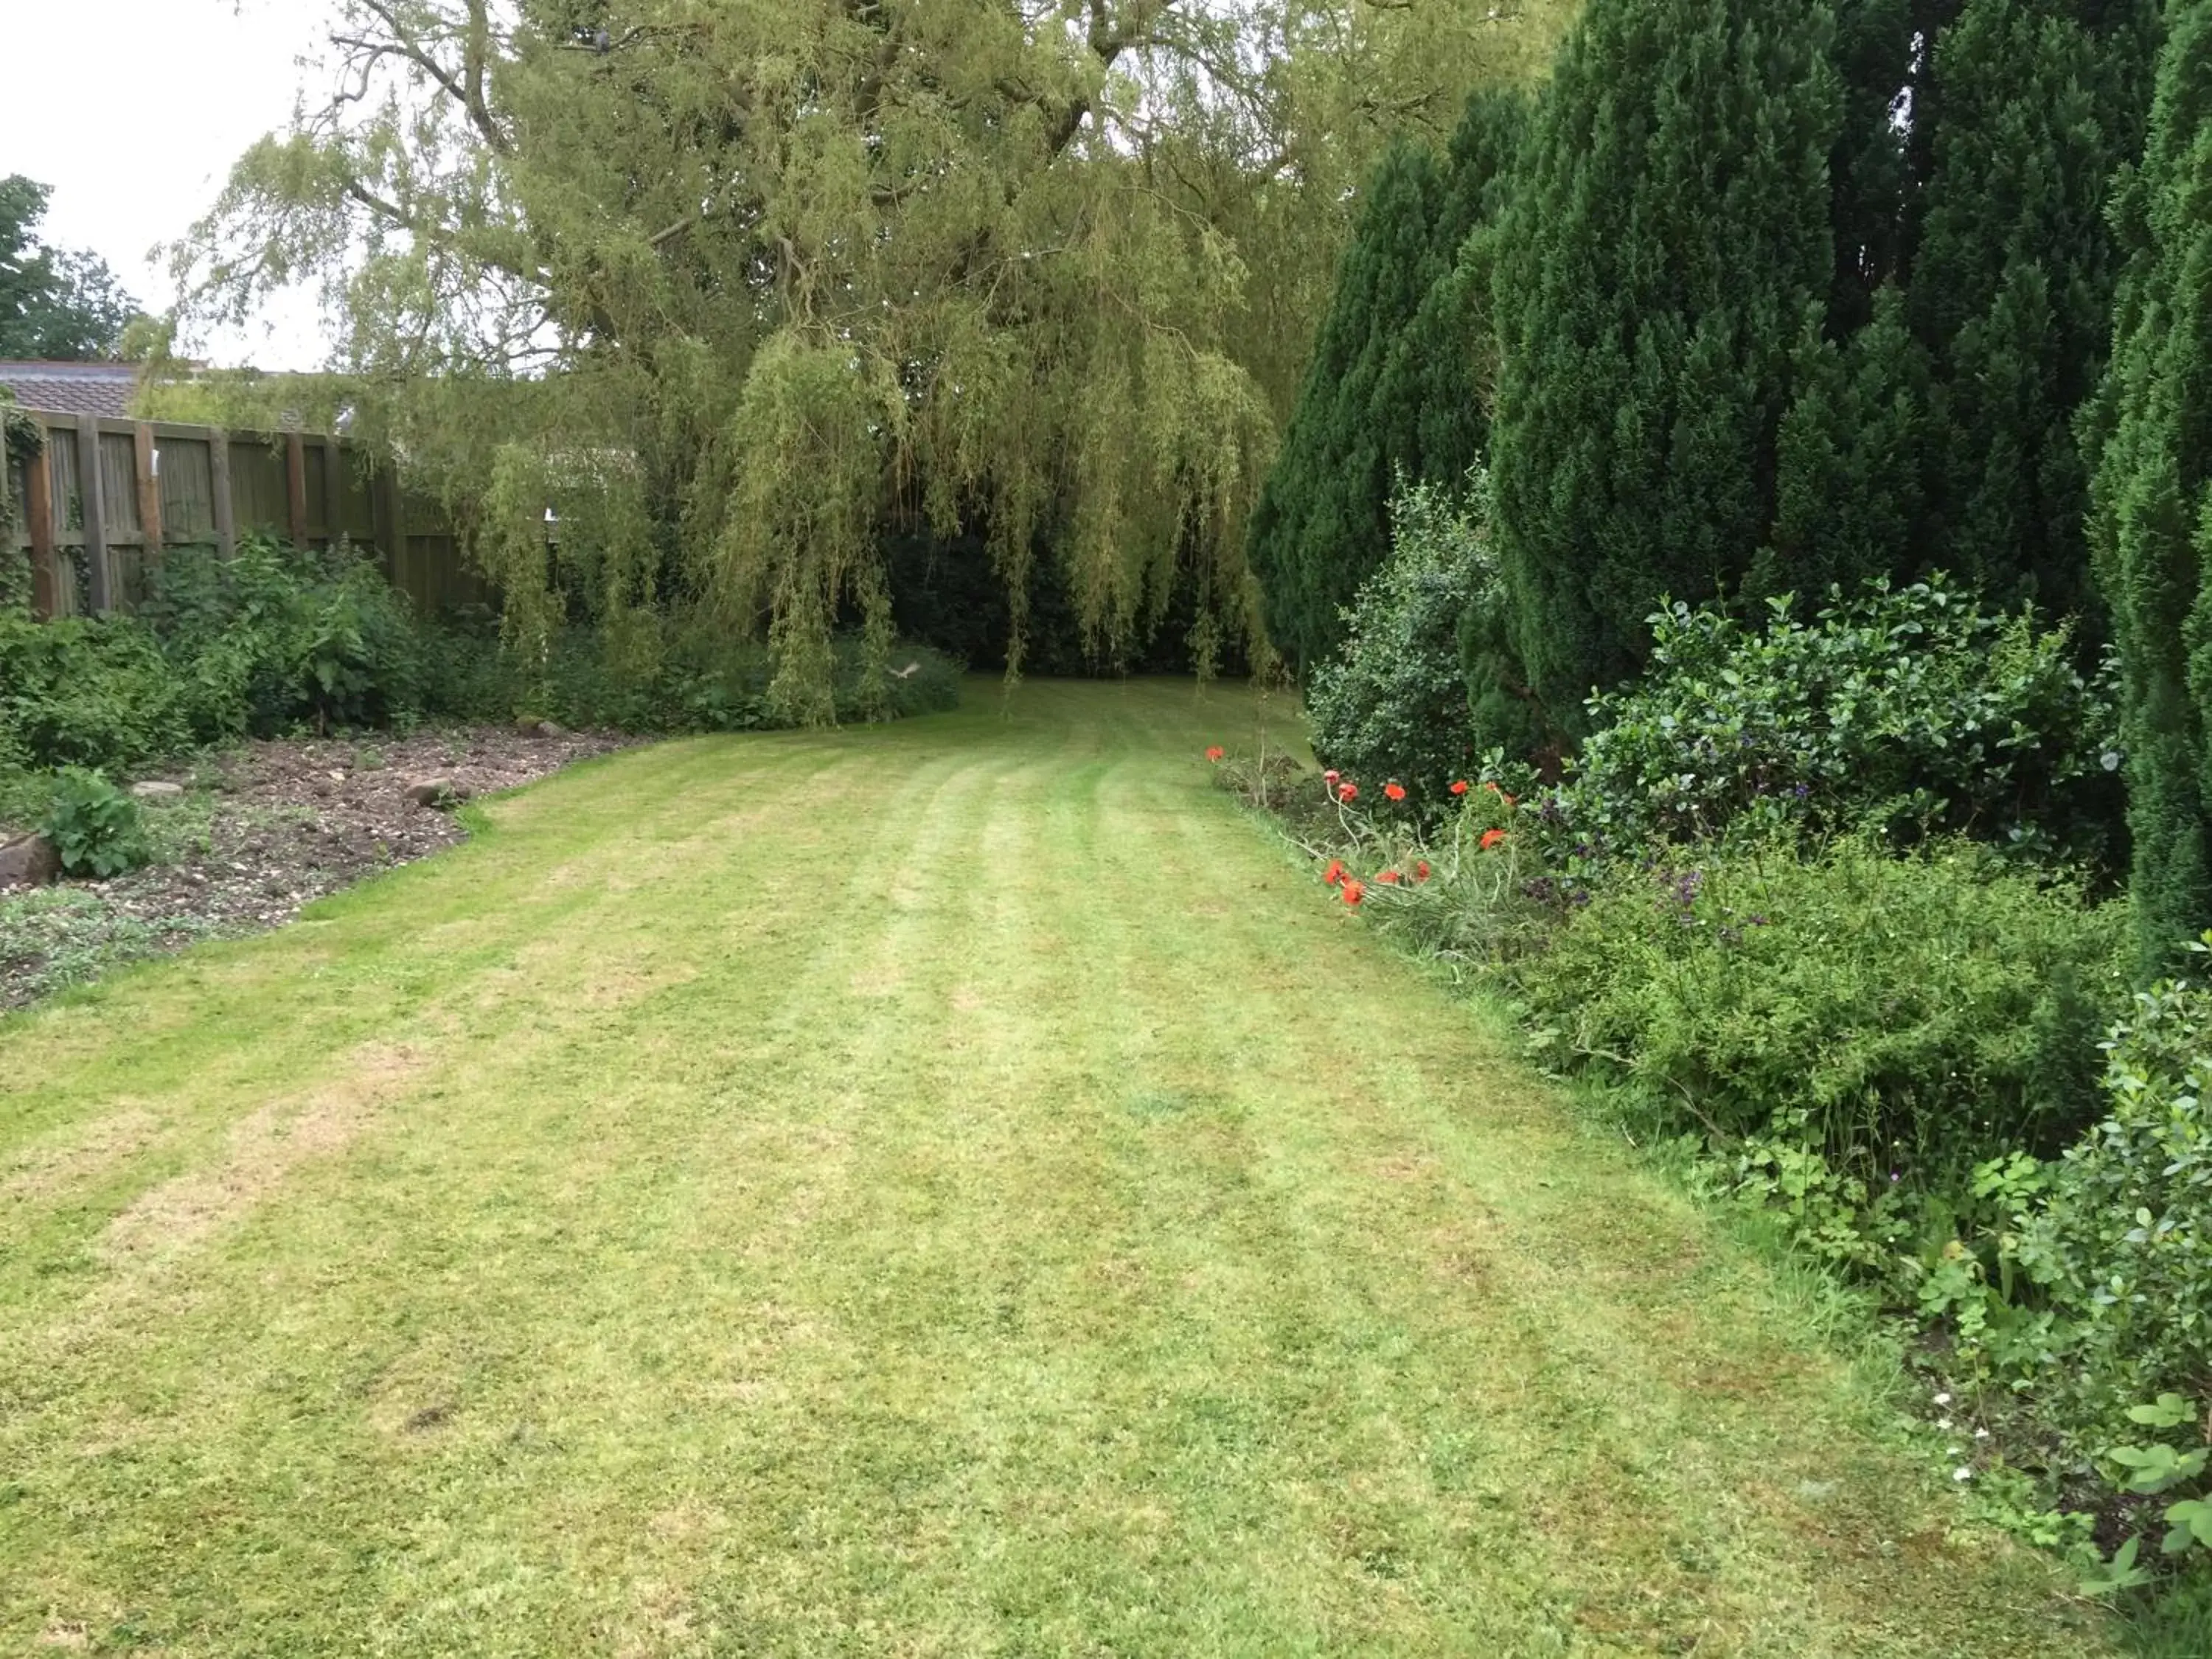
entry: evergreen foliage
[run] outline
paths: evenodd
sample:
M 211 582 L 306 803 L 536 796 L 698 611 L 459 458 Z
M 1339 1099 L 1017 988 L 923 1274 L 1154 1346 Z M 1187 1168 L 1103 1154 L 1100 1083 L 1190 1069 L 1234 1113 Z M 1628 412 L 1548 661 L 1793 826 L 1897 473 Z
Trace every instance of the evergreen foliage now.
M 1397 477 L 1449 485 L 1480 458 L 1486 440 L 1487 303 L 1457 257 L 1464 240 L 1501 206 L 1526 112 L 1517 93 L 1476 94 L 1444 159 L 1410 143 L 1395 146 L 1376 169 L 1298 398 L 1251 520 L 1247 558 L 1264 586 L 1270 639 L 1301 674 L 1322 664 L 1345 635 L 1345 613 L 1363 583 L 1389 556 L 1391 494 Z
M 2115 256 L 2105 212 L 2111 176 L 2139 149 L 2159 16 L 2154 0 L 1837 0 L 1787 31 L 1769 9 L 1726 0 L 1595 1 L 1565 48 L 1495 256 L 1500 375 L 1494 464 L 1508 605 L 1501 623 L 1470 617 L 1464 641 L 1478 726 L 1510 747 L 1580 734 L 1585 696 L 1636 672 L 1649 650 L 1642 621 L 1661 598 L 1747 605 L 1781 592 L 1948 573 L 2000 605 L 2031 600 L 2050 616 L 2095 611 L 2082 528 L 2088 474 L 2074 428 L 2107 354 Z M 2092 613 L 2077 637 L 2093 650 L 2102 629 Z
M 1662 593 L 1694 602 L 1743 591 L 1755 571 L 1770 592 L 1800 584 L 1800 576 L 1762 556 L 1777 515 L 1778 446 L 1808 331 L 1819 329 L 1834 274 L 1827 161 L 1842 121 L 1839 84 L 1829 62 L 1832 19 L 1826 4 L 1778 11 L 1742 0 L 1595 0 L 1561 55 L 1500 240 L 1494 291 L 1502 355 L 1492 455 L 1510 660 L 1487 656 L 1468 665 L 1478 702 L 1502 683 L 1523 680 L 1554 726 L 1572 736 L 1587 694 L 1631 675 L 1645 653 L 1644 619 Z
M 2122 659 L 2138 963 L 2152 973 L 2212 921 L 2212 846 L 2208 846 L 2208 707 L 2212 707 L 2212 586 L 2204 578 L 2212 548 L 2212 3 L 2194 0 L 2172 8 L 2143 161 L 2120 188 L 2113 215 L 2129 251 L 2115 310 L 2113 362 L 2084 431 L 2100 447 L 2090 533 Z
M 2002 602 L 2027 597 L 2054 614 L 2079 610 L 2090 601 L 2084 526 L 2089 480 L 2073 430 L 2077 413 L 2094 390 L 2108 349 L 2115 258 L 2105 210 L 2109 179 L 2140 151 L 2159 21 L 2155 0 L 1969 0 L 1935 40 L 1931 96 L 1914 118 L 1929 126 L 1930 160 L 1909 289 L 1913 326 L 1932 363 L 1924 557 Z
M 1899 847 L 1946 834 L 1990 842 L 2011 857 L 2084 867 L 2101 879 L 2113 868 L 2106 831 L 2117 819 L 2116 696 L 2110 670 L 2091 678 L 2075 668 L 2069 627 L 2040 628 L 2031 611 L 1990 611 L 1940 580 L 1893 591 L 1875 584 L 1858 594 L 1832 593 L 1808 622 L 1784 599 L 1771 599 L 1763 630 L 1717 610 L 1674 605 L 1654 616 L 1651 663 L 1636 687 L 1592 702 L 1591 735 L 1578 752 L 1553 835 L 1567 842 L 1632 854 L 1667 842 L 1810 842 L 1853 832 L 1883 836 Z

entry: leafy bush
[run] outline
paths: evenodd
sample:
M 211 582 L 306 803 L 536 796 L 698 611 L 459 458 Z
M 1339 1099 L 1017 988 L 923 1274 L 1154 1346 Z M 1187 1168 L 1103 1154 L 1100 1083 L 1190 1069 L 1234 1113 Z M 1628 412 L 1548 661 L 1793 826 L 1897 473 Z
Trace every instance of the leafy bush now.
M 196 745 L 247 735 L 270 736 L 308 722 L 320 727 L 410 722 L 423 714 L 420 648 L 404 601 L 369 563 L 346 549 L 302 552 L 261 538 L 246 538 L 229 562 L 197 547 L 172 550 L 152 579 L 152 592 L 141 614 L 33 623 L 20 614 L 0 615 L 0 762 L 39 768 L 72 765 L 125 769 Z
M 2039 629 L 2028 614 L 1994 615 L 1937 581 L 1892 592 L 1877 585 L 1850 600 L 1835 594 L 1809 624 L 1793 618 L 1789 600 L 1775 601 L 1763 633 L 1714 610 L 1675 605 L 1655 615 L 1650 673 L 1637 688 L 1590 701 L 1591 729 L 1561 805 L 1578 835 L 1624 849 L 1726 834 L 1881 830 L 1901 841 L 1936 833 L 1959 833 L 2047 858 L 2085 857 L 2117 868 L 2116 827 L 2123 816 L 2115 697 L 2111 671 L 2088 680 L 2073 666 L 2066 629 Z
M 126 768 L 191 743 L 195 732 L 185 687 L 148 629 L 130 618 L 68 618 L 41 625 L 15 613 L 0 613 L 0 760 L 36 769 L 70 764 Z
M 482 617 L 453 619 L 422 631 L 425 699 L 439 713 L 467 719 L 545 718 L 574 727 L 659 732 L 723 732 L 770 728 L 784 723 L 771 708 L 768 694 L 774 667 L 766 647 L 755 641 L 735 640 L 702 622 L 674 622 L 640 614 L 618 625 L 560 630 L 536 662 L 500 645 L 495 621 Z M 833 644 L 835 706 L 839 720 L 901 717 L 952 708 L 959 701 L 961 667 L 938 652 L 898 646 L 881 685 L 870 686 L 860 642 L 842 638 Z
M 537 659 L 501 645 L 496 620 L 484 615 L 422 623 L 372 563 L 348 547 L 301 550 L 264 538 L 246 537 L 228 561 L 204 548 L 176 548 L 164 559 L 138 615 L 40 623 L 0 610 L 0 769 L 37 771 L 64 764 L 126 769 L 198 745 L 298 729 L 410 725 L 429 716 L 499 722 L 521 715 L 640 732 L 731 731 L 778 725 L 768 702 L 771 664 L 766 649 L 696 619 L 678 623 L 642 614 L 593 629 L 562 629 Z M 890 674 L 871 678 L 859 642 L 845 639 L 834 647 L 836 709 L 840 720 L 896 717 L 957 706 L 961 669 L 937 652 L 895 649 Z
M 112 784 L 100 770 L 71 766 L 61 769 L 55 775 L 51 804 L 42 828 L 55 847 L 63 866 L 69 873 L 106 878 L 145 863 L 150 853 L 137 800 Z
M 2022 1217 L 2016 1256 L 2058 1316 L 2052 1364 L 2039 1385 L 2070 1400 L 2069 1414 L 2087 1424 L 2111 1424 L 2120 1410 L 2167 1390 L 2212 1392 L 2212 1126 L 2203 1103 L 2212 1082 L 2212 988 L 2175 980 L 2136 995 L 2131 1017 L 2114 1027 L 2106 1047 L 2106 1115 L 2048 1171 L 2049 1189 L 2039 1208 Z
M 1394 779 L 1407 787 L 1412 811 L 1433 818 L 1448 805 L 1447 784 L 1465 775 L 1474 750 L 1458 638 L 1462 615 L 1495 588 L 1497 578 L 1489 532 L 1490 489 L 1486 472 L 1476 468 L 1462 496 L 1425 483 L 1401 483 L 1391 505 L 1392 551 L 1346 614 L 1345 636 L 1337 659 L 1314 669 L 1305 692 L 1315 753 L 1326 763 L 1376 787 Z
M 1638 1082 L 1680 1129 L 1704 1131 L 1719 1146 L 1775 1143 L 1818 1154 L 1833 1171 L 1874 1191 L 1899 1182 L 1922 1192 L 1963 1182 L 1972 1163 L 2018 1149 L 2053 1152 L 2095 1118 L 2100 1105 L 2094 1042 L 2124 993 L 2119 959 L 2124 926 L 2116 907 L 2088 908 L 2075 886 L 2009 870 L 1979 848 L 1947 843 L 1902 860 L 1855 839 L 1807 857 L 1711 849 L 1644 867 L 1620 866 L 1596 878 L 1587 902 L 1542 951 L 1520 960 L 1512 975 L 1553 1053 Z
M 266 737 L 307 722 L 319 728 L 410 723 L 423 714 L 422 647 L 404 596 L 391 586 L 374 563 L 343 543 L 326 550 L 297 549 L 265 537 L 248 536 L 228 561 L 200 548 L 176 549 L 161 562 L 140 615 L 182 680 L 196 738 L 209 741 L 244 733 Z
M 2212 1492 L 2203 1481 L 2212 1449 L 2204 1445 L 2201 1416 L 2197 1406 L 2168 1390 L 2155 1401 L 2128 1408 L 2124 1414 L 2139 1436 L 2142 1429 L 2161 1431 L 2145 1443 L 2124 1443 L 2107 1448 L 2102 1455 L 2106 1465 L 2117 1471 L 2116 1483 L 2127 1493 L 2160 1498 L 2166 1528 L 2160 1551 L 2169 1557 L 2194 1556 L 2201 1560 L 2212 1548 Z M 2140 1583 L 2148 1579 L 2136 1565 L 2136 1541 L 2131 1538 L 2115 1559 L 2122 1583 Z M 2176 1430 L 2197 1444 L 2176 1448 L 2166 1437 Z
M 3 753 L 0 753 L 0 838 L 6 838 L 12 831 L 33 828 L 42 820 L 51 799 L 52 788 L 49 774 L 32 770 L 10 762 Z

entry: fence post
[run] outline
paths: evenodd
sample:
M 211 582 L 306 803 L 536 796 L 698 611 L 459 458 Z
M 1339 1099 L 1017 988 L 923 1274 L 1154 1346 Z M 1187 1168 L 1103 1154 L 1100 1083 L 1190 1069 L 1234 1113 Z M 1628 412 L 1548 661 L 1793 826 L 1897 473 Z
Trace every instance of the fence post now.
M 43 447 L 40 453 L 29 459 L 25 468 L 27 526 L 30 544 L 33 616 L 40 621 L 50 620 L 58 613 L 59 600 L 52 492 L 51 456 Z M 51 428 L 46 431 L 46 445 L 58 441 Z
M 305 548 L 308 533 L 303 434 L 295 428 L 286 434 L 288 519 L 290 540 L 295 547 Z
M 404 490 L 396 461 L 388 463 L 377 477 L 378 493 L 383 497 L 387 578 L 393 586 L 407 592 L 408 545 Z
M 89 579 L 91 607 L 96 615 L 113 610 L 115 599 L 106 526 L 99 422 L 97 416 L 87 414 L 78 416 L 76 436 L 78 449 L 78 480 L 84 543 Z
M 143 553 L 145 568 L 161 559 L 165 548 L 157 455 L 154 429 L 149 422 L 136 422 L 134 432 L 134 452 L 137 489 L 143 540 Z
M 209 432 L 211 507 L 219 556 L 227 561 L 234 556 L 235 545 L 234 514 L 232 496 L 228 433 L 219 428 Z

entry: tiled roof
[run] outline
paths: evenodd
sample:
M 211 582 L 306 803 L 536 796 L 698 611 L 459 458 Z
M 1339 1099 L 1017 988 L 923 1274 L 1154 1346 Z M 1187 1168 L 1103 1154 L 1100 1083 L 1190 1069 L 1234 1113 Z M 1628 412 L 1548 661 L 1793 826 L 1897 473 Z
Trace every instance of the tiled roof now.
M 0 386 L 7 386 L 21 406 L 35 410 L 116 417 L 127 417 L 138 379 L 136 367 L 124 363 L 53 362 L 0 360 Z

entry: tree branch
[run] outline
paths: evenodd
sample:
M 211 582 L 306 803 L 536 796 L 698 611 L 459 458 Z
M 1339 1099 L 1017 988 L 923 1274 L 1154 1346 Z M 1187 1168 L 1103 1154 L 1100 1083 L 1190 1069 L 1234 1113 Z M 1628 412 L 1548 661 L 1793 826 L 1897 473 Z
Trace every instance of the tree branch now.
M 486 0 L 468 0 L 469 19 L 464 40 L 462 70 L 457 74 L 439 62 L 430 51 L 410 35 L 388 0 L 356 0 L 360 5 L 382 21 L 392 36 L 388 44 L 332 34 L 332 43 L 382 55 L 398 55 L 416 66 L 460 106 L 469 120 L 494 151 L 503 155 L 511 153 L 511 143 L 490 112 L 484 97 L 484 72 L 490 49 L 490 25 Z

